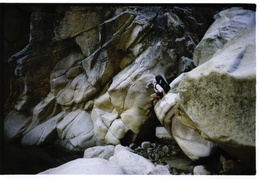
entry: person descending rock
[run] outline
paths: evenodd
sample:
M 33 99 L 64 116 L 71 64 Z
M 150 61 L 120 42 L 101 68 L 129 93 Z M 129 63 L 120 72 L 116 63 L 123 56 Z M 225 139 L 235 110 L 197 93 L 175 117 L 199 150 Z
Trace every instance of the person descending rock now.
M 153 101 L 163 98 L 163 97 L 170 89 L 170 88 L 169 84 L 165 81 L 161 75 L 158 75 L 154 78 L 156 79 L 156 83 L 155 84 L 151 82 L 148 83 L 146 87 L 146 89 L 153 88 L 155 93 L 151 94 L 151 98 L 150 101 L 152 105 L 153 106 L 154 106 Z

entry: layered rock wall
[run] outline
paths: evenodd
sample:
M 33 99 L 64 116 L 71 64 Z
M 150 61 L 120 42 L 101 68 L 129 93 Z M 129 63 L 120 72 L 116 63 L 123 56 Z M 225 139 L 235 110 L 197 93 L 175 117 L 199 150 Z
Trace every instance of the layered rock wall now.
M 212 17 L 218 10 L 213 8 L 179 7 L 173 6 L 86 6 L 40 6 L 26 7 L 32 11 L 30 26 L 30 37 L 29 44 L 21 51 L 9 58 L 9 63 L 14 67 L 13 72 L 15 76 L 11 81 L 10 93 L 5 108 L 5 140 L 21 139 L 22 144 L 31 145 L 37 145 L 55 142 L 71 150 L 83 149 L 98 144 L 118 144 L 122 142 L 132 142 L 143 136 L 150 136 L 150 131 L 155 128 L 156 122 L 146 123 L 154 119 L 148 111 L 150 107 L 149 98 L 152 91 L 147 91 L 143 88 L 148 82 L 154 80 L 155 75 L 160 74 L 169 82 L 178 75 L 193 68 L 191 58 L 194 48 L 198 43 L 202 35 L 213 21 Z

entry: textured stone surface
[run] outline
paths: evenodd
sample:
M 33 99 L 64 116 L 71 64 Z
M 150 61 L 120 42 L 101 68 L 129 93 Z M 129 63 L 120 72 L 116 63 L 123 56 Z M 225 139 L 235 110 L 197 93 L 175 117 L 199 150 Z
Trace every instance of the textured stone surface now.
M 186 112 L 192 121 L 195 127 L 205 138 L 209 139 L 218 144 L 224 149 L 234 155 L 244 160 L 248 158 L 251 160 L 254 158 L 254 153 L 252 149 L 255 145 L 255 101 L 256 97 L 255 88 L 256 83 L 255 54 L 255 29 L 252 28 L 228 44 L 209 61 L 198 67 L 187 75 L 179 86 L 179 93 L 181 100 L 181 107 L 184 112 Z M 243 157 L 238 147 L 244 151 L 247 147 L 248 154 Z
M 233 142 L 239 142 L 249 146 L 254 145 L 255 121 L 255 78 L 256 74 L 255 63 L 255 29 L 253 28 L 242 35 L 230 43 L 220 52 L 216 55 L 207 63 L 195 69 L 185 77 L 180 85 L 179 89 L 180 98 L 182 99 L 181 106 L 189 115 L 196 125 L 197 123 L 204 134 L 204 135 L 212 138 L 213 139 L 217 138 L 227 142 L 226 135 L 231 135 Z M 213 131 L 218 125 L 217 132 Z M 200 97 L 204 94 L 204 98 Z M 225 129 L 229 127 L 229 131 Z M 199 81 L 199 83 L 194 82 Z
M 81 33 L 92 29 L 98 26 L 101 22 L 101 13 L 97 13 L 96 11 L 102 11 L 103 8 L 101 6 L 99 7 L 90 7 L 84 6 L 86 7 L 81 6 L 83 7 L 72 7 L 69 12 L 68 10 L 65 15 L 65 16 L 60 23 L 58 27 L 55 28 L 55 38 L 56 40 L 60 40 L 73 37 L 80 34 Z

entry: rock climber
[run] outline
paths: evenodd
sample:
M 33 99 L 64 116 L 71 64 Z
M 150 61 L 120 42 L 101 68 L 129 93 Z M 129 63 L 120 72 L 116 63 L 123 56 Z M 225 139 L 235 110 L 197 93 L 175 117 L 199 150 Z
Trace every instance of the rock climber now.
M 161 75 L 158 75 L 154 78 L 156 79 L 156 83 L 149 82 L 146 87 L 146 89 L 153 88 L 155 93 L 151 94 L 151 98 L 150 101 L 152 105 L 153 106 L 154 106 L 153 102 L 156 100 L 163 98 L 164 95 L 170 90 L 170 86 L 168 84 L 163 78 Z

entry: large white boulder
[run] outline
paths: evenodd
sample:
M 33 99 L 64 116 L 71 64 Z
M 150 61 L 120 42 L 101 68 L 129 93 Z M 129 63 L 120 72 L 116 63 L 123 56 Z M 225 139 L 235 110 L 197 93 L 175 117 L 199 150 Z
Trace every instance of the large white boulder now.
M 125 174 L 125 172 L 123 168 L 119 165 L 113 162 L 104 159 L 98 158 L 78 158 L 80 159 L 73 160 L 55 168 L 49 169 L 40 173 L 39 174 L 39 175 L 56 174 L 62 175 L 63 174 L 79 174 L 84 175 L 88 174 L 97 175 L 105 174 L 114 175 L 120 175 Z
M 115 148 L 114 152 L 114 156 L 113 156 L 108 160 L 119 164 L 125 170 L 126 174 L 133 175 L 143 175 L 152 174 L 169 175 L 170 173 L 167 167 L 163 166 L 160 165 L 156 166 L 149 160 L 141 156 L 129 151 L 130 150 L 121 145 L 117 145 Z
M 183 151 L 189 158 L 193 160 L 197 160 L 206 157 L 208 157 L 214 153 L 217 146 L 212 142 L 207 140 L 203 137 L 197 132 L 193 129 L 185 125 L 175 116 L 172 120 L 171 129 L 174 138 L 180 147 Z
M 234 28 L 233 21 L 217 21 L 210 27 L 209 34 L 211 29 L 216 29 L 223 26 L 232 27 L 237 31 L 234 36 L 229 37 L 228 41 L 218 50 L 214 52 L 210 58 L 201 56 L 198 57 L 202 64 L 191 71 L 181 76 L 171 83 L 172 91 L 167 95 L 156 105 L 155 110 L 159 119 L 174 134 L 176 140 L 180 141 L 179 137 L 184 136 L 190 142 L 184 142 L 186 147 L 192 147 L 195 143 L 199 142 L 195 136 L 199 136 L 205 139 L 203 145 L 207 144 L 207 148 L 213 147 L 212 142 L 218 145 L 227 152 L 238 159 L 254 168 L 255 156 L 255 132 L 256 72 L 255 39 L 254 12 L 242 10 L 238 8 L 225 11 L 221 14 L 223 19 L 230 19 L 243 22 L 242 27 L 245 23 L 245 28 Z M 201 44 L 198 48 L 202 48 L 206 52 L 207 44 Z M 211 46 L 218 46 L 215 43 L 211 42 Z M 181 128 L 177 128 L 180 122 L 182 123 Z M 181 144 L 179 142 L 180 147 L 186 152 Z M 199 149 L 196 145 L 194 149 Z M 188 127 L 191 128 L 187 133 Z M 219 34 L 218 38 L 222 37 Z M 232 32 L 230 29 L 228 33 Z
M 110 159 L 110 161 L 115 162 L 122 166 L 125 170 L 127 174 L 136 174 L 141 175 L 146 174 L 156 167 L 154 165 L 151 161 L 150 161 L 139 155 L 133 153 L 125 149 L 126 148 L 120 145 L 117 145 L 115 148 L 114 157 L 113 155 Z
M 107 146 L 90 148 L 85 151 L 85 158 L 79 158 L 80 159 L 73 160 L 55 168 L 49 169 L 40 173 L 40 175 L 49 174 L 106 174 L 116 175 L 116 174 L 139 175 L 170 175 L 168 167 L 161 165 L 154 165 L 150 160 L 146 159 L 142 156 L 136 154 L 130 151 L 128 147 L 125 147 L 121 145 L 117 145 L 116 147 L 112 146 Z M 114 155 L 107 160 L 106 160 L 112 153 Z M 98 157 L 98 152 L 101 153 Z M 92 157 L 90 158 L 86 158 L 87 157 Z
M 181 117 L 187 120 L 185 124 L 188 124 L 198 131 L 204 137 L 216 143 L 228 152 L 234 156 L 240 158 L 245 161 L 251 161 L 254 159 L 255 135 L 256 84 L 256 73 L 255 42 L 255 28 L 251 28 L 224 46 L 222 50 L 216 53 L 211 60 L 192 70 L 182 81 L 179 86 L 180 108 L 182 112 L 186 113 L 189 117 Z

